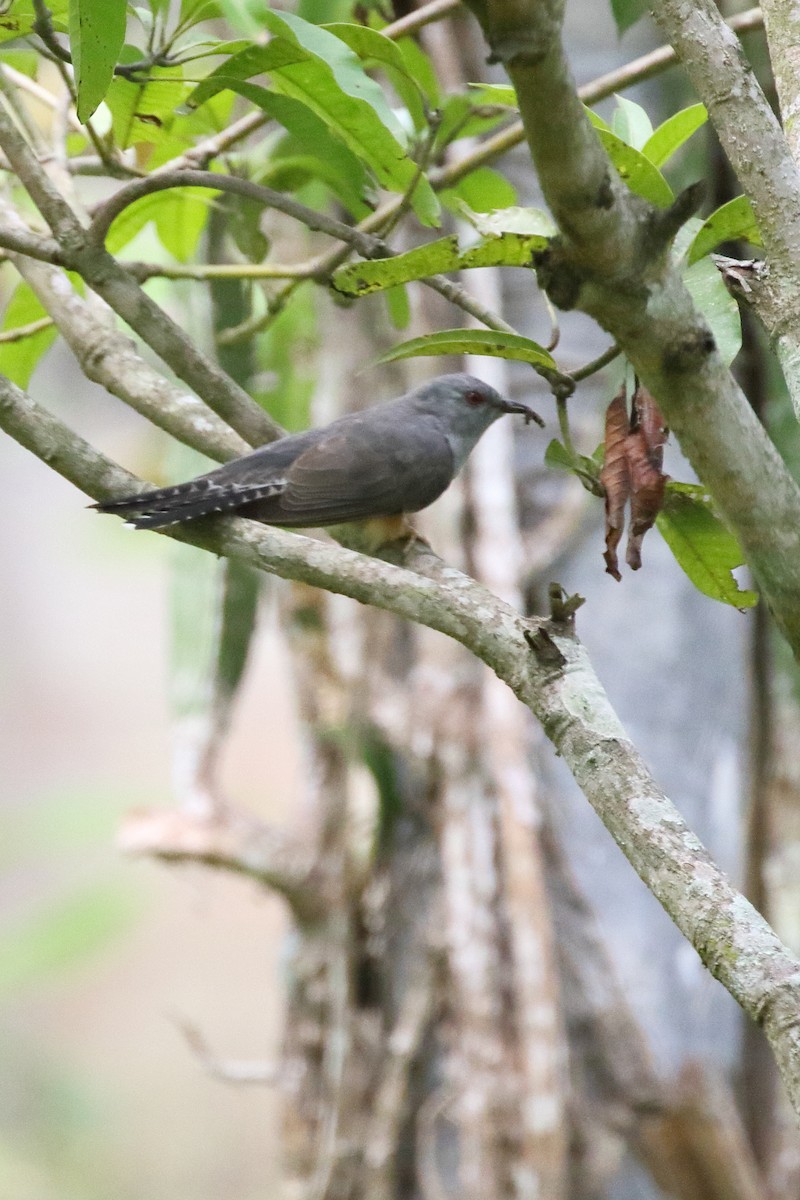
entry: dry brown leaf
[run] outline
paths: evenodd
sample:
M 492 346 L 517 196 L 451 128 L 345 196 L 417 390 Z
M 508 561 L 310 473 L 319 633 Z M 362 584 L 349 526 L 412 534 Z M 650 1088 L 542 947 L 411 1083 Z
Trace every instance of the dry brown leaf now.
M 621 577 L 618 566 L 617 549 L 624 530 L 624 511 L 631 489 L 631 480 L 626 447 L 626 441 L 629 431 L 629 422 L 625 389 L 623 386 L 608 406 L 605 423 L 604 464 L 599 476 L 605 492 L 605 535 L 606 549 L 604 555 L 606 571 L 619 581 Z
M 633 570 L 641 567 L 641 546 L 644 535 L 652 526 L 662 506 L 667 478 L 662 472 L 663 448 L 669 432 L 653 397 L 642 387 L 634 393 L 631 417 L 627 413 L 626 393 L 623 387 L 607 408 L 605 435 L 605 461 L 600 476 L 605 492 L 606 521 L 605 526 L 606 549 L 604 555 L 607 572 L 619 581 L 621 577 L 618 564 L 617 549 L 624 530 L 625 508 L 629 498 L 631 503 L 631 516 L 626 561 Z

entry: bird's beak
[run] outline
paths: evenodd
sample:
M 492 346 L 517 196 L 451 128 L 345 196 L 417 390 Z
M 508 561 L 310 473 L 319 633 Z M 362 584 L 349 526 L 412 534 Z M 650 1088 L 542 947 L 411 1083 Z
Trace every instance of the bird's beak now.
M 502 398 L 501 407 L 503 412 L 514 414 L 522 414 L 525 418 L 526 424 L 532 420 L 542 427 L 544 427 L 544 422 L 540 416 L 531 408 L 524 404 L 504 398 Z

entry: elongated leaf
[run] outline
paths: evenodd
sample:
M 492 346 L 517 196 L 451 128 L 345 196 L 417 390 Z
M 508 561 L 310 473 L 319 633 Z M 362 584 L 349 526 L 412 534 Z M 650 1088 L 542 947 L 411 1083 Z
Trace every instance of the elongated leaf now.
M 632 191 L 660 207 L 668 207 L 675 198 L 671 188 L 658 169 L 643 154 L 624 142 L 612 132 L 598 127 L 598 135 L 609 156 L 613 165 L 623 180 Z
M 427 123 L 422 91 L 415 77 L 409 72 L 404 56 L 398 44 L 378 31 L 367 26 L 344 23 L 331 23 L 323 27 L 340 39 L 366 64 L 377 64 L 386 71 L 398 94 L 406 105 L 417 128 L 421 128 Z
M 688 253 L 688 263 L 692 265 L 723 242 L 740 239 L 745 240 L 756 246 L 762 245 L 760 232 L 756 223 L 749 197 L 740 195 L 720 207 L 705 220 L 691 243 Z
M 712 331 L 720 354 L 726 363 L 731 363 L 741 349 L 741 321 L 738 305 L 727 289 L 721 276 L 710 259 L 705 259 L 684 270 L 684 281 L 695 303 L 704 315 Z
M 0 343 L 0 371 L 20 387 L 27 387 L 36 365 L 57 338 L 57 329 L 53 324 L 16 342 Z M 4 332 L 27 326 L 46 317 L 47 313 L 27 283 L 19 282 L 8 303 L 3 317 L 2 328 Z
M 533 254 L 547 245 L 549 238 L 543 235 L 512 233 L 504 233 L 494 237 L 489 237 L 476 245 L 460 252 L 458 258 L 458 269 L 467 269 L 480 267 L 503 266 L 531 267 Z
M 264 23 L 273 34 L 304 50 L 307 56 L 326 66 L 343 93 L 360 102 L 364 101 L 372 107 L 380 122 L 402 144 L 405 140 L 405 133 L 379 85 L 366 74 L 358 57 L 343 40 L 327 30 L 309 22 L 288 11 L 279 13 L 269 8 L 264 14 Z
M 643 154 L 659 169 L 696 131 L 704 125 L 708 117 L 707 110 L 703 104 L 695 104 L 676 113 L 660 125 L 652 134 L 641 148 Z
M 530 266 L 533 253 L 547 244 L 547 238 L 540 236 L 528 236 L 517 234 L 503 234 L 485 240 L 462 251 L 455 236 L 443 238 L 394 257 L 352 264 L 340 269 L 334 276 L 333 285 L 336 290 L 348 296 L 360 296 L 441 273 L 473 268 L 499 266 Z
M 472 83 L 468 86 L 475 91 L 476 99 L 479 104 L 493 104 L 518 109 L 518 100 L 516 92 L 512 86 L 480 83 Z
M 557 229 L 551 217 L 543 210 L 526 207 L 513 206 L 485 213 L 478 213 L 462 209 L 463 214 L 479 233 L 487 237 L 492 237 L 504 234 L 519 234 L 525 236 L 539 237 L 545 240 L 555 236 Z
M 469 173 L 454 186 L 439 193 L 439 197 L 443 204 L 453 211 L 460 212 L 460 205 L 465 203 L 472 212 L 487 213 L 508 208 L 516 205 L 517 197 L 515 188 L 503 175 L 489 167 L 481 167 Z
M 465 354 L 506 358 L 552 369 L 556 365 L 550 354 L 535 342 L 521 336 L 491 330 L 452 329 L 409 340 L 394 347 L 375 361 L 382 363 L 418 356 L 461 355 Z
M 640 151 L 653 133 L 653 128 L 648 115 L 641 106 L 623 96 L 616 96 L 616 109 L 614 113 L 612 124 L 612 132 L 627 144 Z
M 246 82 L 236 86 L 236 90 L 258 105 L 285 128 L 288 136 L 272 149 L 264 171 L 256 177 L 268 186 L 293 188 L 293 184 L 281 178 L 285 159 L 301 154 L 316 164 L 313 174 L 327 185 L 353 215 L 360 219 L 370 211 L 367 201 L 376 190 L 363 163 L 328 127 L 325 122 L 300 101 Z
M 758 600 L 757 593 L 740 589 L 731 572 L 744 563 L 743 553 L 737 539 L 719 519 L 707 492 L 701 486 L 669 482 L 665 502 L 656 524 L 679 564 L 696 587 L 710 597 L 738 608 L 752 607 Z
M 388 314 L 394 328 L 401 330 L 406 329 L 410 323 L 411 315 L 410 303 L 407 290 L 404 286 L 400 285 L 386 290 L 385 297 Z
M 82 122 L 91 116 L 106 94 L 125 39 L 126 23 L 126 0 L 69 0 L 69 23 L 70 43 L 77 95 L 77 115 Z
M 439 273 L 457 269 L 459 249 L 457 237 L 453 235 L 426 244 L 408 252 L 385 259 L 355 263 L 342 268 L 335 273 L 333 284 L 336 290 L 349 296 L 359 296 Z
M 229 88 L 242 94 L 269 113 L 273 107 L 271 96 L 280 93 L 303 104 L 327 125 L 357 157 L 371 168 L 383 186 L 398 192 L 406 191 L 417 176 L 417 168 L 391 130 L 383 124 L 371 103 L 342 90 L 329 64 L 308 52 L 301 46 L 277 37 L 266 46 L 255 46 L 235 56 L 211 73 L 187 98 L 189 107 L 199 106 L 221 89 Z M 425 177 L 417 182 L 413 198 L 415 211 L 424 224 L 434 224 L 438 220 L 439 204 Z M 363 79 L 368 80 L 354 54 L 338 39 L 325 31 L 321 31 L 356 63 Z M 271 74 L 273 87 L 269 90 L 249 82 L 251 77 L 264 73 Z

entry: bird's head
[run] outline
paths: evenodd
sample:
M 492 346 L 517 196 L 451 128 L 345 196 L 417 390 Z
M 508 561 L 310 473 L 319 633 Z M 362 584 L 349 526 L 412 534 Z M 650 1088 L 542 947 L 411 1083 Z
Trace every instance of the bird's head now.
M 461 467 L 477 441 L 496 419 L 507 413 L 519 413 L 530 419 L 536 416 L 526 405 L 505 398 L 491 386 L 473 376 L 465 374 L 451 374 L 439 377 L 421 386 L 413 395 L 416 409 L 436 416 L 441 421 L 456 459 L 457 468 Z

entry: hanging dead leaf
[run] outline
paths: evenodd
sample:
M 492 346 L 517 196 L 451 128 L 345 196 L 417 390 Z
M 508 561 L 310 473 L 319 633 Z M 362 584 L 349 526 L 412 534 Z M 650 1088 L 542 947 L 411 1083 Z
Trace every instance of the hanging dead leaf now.
M 606 414 L 604 452 L 604 464 L 600 474 L 600 480 L 605 492 L 605 509 L 606 513 L 605 532 L 606 550 L 604 554 L 607 572 L 619 581 L 621 577 L 618 566 L 617 549 L 624 530 L 624 510 L 632 488 L 626 446 L 629 427 L 626 392 L 624 386 L 609 404 Z
M 663 448 L 668 436 L 668 429 L 652 395 L 640 386 L 633 397 L 632 427 L 626 441 L 631 481 L 631 517 L 625 562 L 635 571 L 641 567 L 641 546 L 644 535 L 653 525 L 663 505 L 665 487 L 667 478 L 663 473 Z
M 668 429 L 653 397 L 645 389 L 638 387 L 634 395 L 631 416 L 627 412 L 626 393 L 624 388 L 614 397 L 606 412 L 605 461 L 600 476 L 605 492 L 606 521 L 605 532 L 606 549 L 604 555 L 607 572 L 619 581 L 621 577 L 618 564 L 617 549 L 624 530 L 624 515 L 627 502 L 631 501 L 631 516 L 626 561 L 633 570 L 641 568 L 641 546 L 644 535 L 652 526 L 663 504 L 664 491 L 667 478 L 662 471 L 664 445 L 668 435 Z

